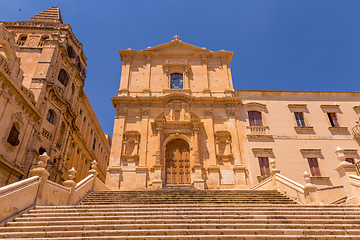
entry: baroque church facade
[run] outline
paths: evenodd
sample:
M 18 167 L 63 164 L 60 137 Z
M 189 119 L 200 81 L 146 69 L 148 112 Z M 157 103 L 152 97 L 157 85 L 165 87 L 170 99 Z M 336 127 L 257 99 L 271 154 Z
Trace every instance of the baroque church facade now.
M 60 183 L 68 179 L 69 170 L 73 167 L 77 170 L 76 183 L 87 176 L 92 161 L 96 160 L 98 164 L 97 168 L 99 178 L 104 181 L 110 153 L 111 140 L 109 134 L 104 134 L 83 88 L 86 76 L 86 59 L 81 42 L 75 37 L 69 24 L 63 23 L 59 8 L 52 7 L 32 17 L 30 21 L 8 22 L 0 22 L 0 186 L 12 183 L 29 176 L 30 170 L 37 166 L 37 157 L 45 152 L 51 157 L 48 162 L 49 180 Z
M 359 161 L 359 126 L 356 122 L 360 113 L 360 92 L 290 91 L 259 91 L 237 90 L 233 88 L 230 64 L 233 52 L 223 50 L 215 52 L 185 43 L 176 36 L 170 42 L 138 51 L 130 49 L 118 51 L 123 64 L 120 85 L 117 96 L 111 98 L 116 112 L 111 153 L 106 182 L 110 189 L 133 190 L 160 189 L 169 186 L 193 186 L 198 189 L 249 189 L 269 176 L 273 164 L 284 176 L 298 183 L 304 184 L 303 172 L 308 171 L 311 176 L 311 182 L 329 195 L 339 196 L 343 194 L 342 184 L 338 172 L 334 169 L 340 164 L 335 151 L 339 147 L 344 149 L 347 161 L 353 163 Z

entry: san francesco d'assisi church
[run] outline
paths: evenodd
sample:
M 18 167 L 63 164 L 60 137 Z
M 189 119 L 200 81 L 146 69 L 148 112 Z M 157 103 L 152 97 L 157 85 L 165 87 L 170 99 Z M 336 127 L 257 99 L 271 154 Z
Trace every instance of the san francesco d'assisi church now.
M 192 186 L 198 189 L 249 189 L 257 185 L 269 176 L 272 170 L 278 171 L 289 180 L 305 185 L 304 176 L 310 175 L 311 183 L 315 185 L 320 202 L 328 203 L 345 195 L 337 168 L 340 162 L 338 158 L 340 151 L 347 162 L 354 164 L 359 160 L 359 126 L 357 122 L 360 112 L 360 92 L 355 92 L 234 90 L 230 65 L 233 55 L 231 51 L 213 51 L 198 47 L 181 41 L 177 35 L 170 42 L 138 51 L 129 49 L 119 51 L 122 64 L 122 71 L 118 95 L 111 98 L 116 112 L 111 153 L 106 179 L 106 183 L 110 189 L 131 190 L 140 190 L 156 189 L 172 186 Z
M 137 51 L 129 49 L 119 51 L 122 67 L 120 85 L 116 96 L 110 97 L 116 112 L 112 142 L 108 135 L 104 135 L 83 89 L 86 73 L 86 59 L 80 41 L 76 39 L 69 25 L 63 24 L 59 9 L 54 7 L 32 17 L 29 21 L 1 23 L 1 80 L 6 88 L 0 95 L 1 128 L 0 137 L 0 175 L 3 185 L 28 177 L 30 170 L 35 167 L 38 156 L 46 151 L 49 156 L 48 167 L 51 181 L 61 183 L 67 180 L 69 168 L 77 168 L 76 183 L 87 176 L 91 160 L 97 160 L 99 177 L 110 190 L 150 190 L 174 187 L 183 187 L 199 189 L 259 189 L 269 185 L 269 177 L 278 173 L 276 182 L 284 186 L 291 185 L 290 189 L 303 188 L 306 183 L 312 183 L 317 190 L 317 202 L 330 203 L 347 195 L 339 171 L 340 158 L 353 167 L 359 160 L 360 126 L 358 122 L 360 111 L 360 92 L 290 91 L 264 91 L 234 90 L 230 66 L 233 51 L 212 51 L 183 42 L 176 36 L 169 42 Z

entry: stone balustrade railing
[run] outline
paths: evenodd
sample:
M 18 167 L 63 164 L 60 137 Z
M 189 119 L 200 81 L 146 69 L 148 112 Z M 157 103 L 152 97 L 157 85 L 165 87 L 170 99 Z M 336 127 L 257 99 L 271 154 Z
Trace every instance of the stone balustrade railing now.
M 69 172 L 69 180 L 64 182 L 64 186 L 48 180 L 49 172 L 45 169 L 47 161 L 49 158 L 45 153 L 39 157 L 38 167 L 30 171 L 30 177 L 24 180 L 0 188 L 0 225 L 1 225 L 27 210 L 37 205 L 52 205 L 56 206 L 69 205 L 76 205 L 93 191 L 104 190 L 108 190 L 107 186 L 97 177 L 96 166 L 96 161 L 93 161 L 89 175 L 83 180 L 76 184 L 74 180 L 76 171 L 73 167 Z
M 300 204 L 315 204 L 317 203 L 315 195 L 316 190 L 316 186 L 311 183 L 310 174 L 305 171 L 303 175 L 306 185 L 302 185 L 280 174 L 280 170 L 276 169 L 276 165 L 273 159 L 270 161 L 271 169 L 270 176 L 266 179 L 251 188 L 253 190 L 277 190 Z

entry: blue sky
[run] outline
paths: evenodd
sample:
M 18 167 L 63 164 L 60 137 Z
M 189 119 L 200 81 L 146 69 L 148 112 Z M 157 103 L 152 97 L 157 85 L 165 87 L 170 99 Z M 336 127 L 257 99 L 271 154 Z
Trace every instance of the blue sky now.
M 182 41 L 214 51 L 223 49 L 234 52 L 231 68 L 235 89 L 256 90 L 313 90 L 336 91 L 359 91 L 360 67 L 360 1 L 332 0 L 227 0 L 220 1 L 202 0 L 185 0 L 181 1 L 169 0 L 94 1 L 36 0 L 0 0 L 0 20 L 7 21 L 29 20 L 32 16 L 52 6 L 59 5 L 64 23 L 70 24 L 76 37 L 83 43 L 88 62 L 85 89 L 104 131 L 112 134 L 114 113 L 110 98 L 116 95 L 119 86 L 121 66 L 118 50 L 130 48 L 138 50 L 170 41 L 176 33 Z

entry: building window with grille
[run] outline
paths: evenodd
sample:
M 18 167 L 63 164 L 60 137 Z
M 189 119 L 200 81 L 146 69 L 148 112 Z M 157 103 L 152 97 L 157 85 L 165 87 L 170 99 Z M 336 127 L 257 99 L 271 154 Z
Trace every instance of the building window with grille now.
M 315 177 L 319 177 L 321 176 L 318 163 L 317 158 L 307 158 L 311 173 L 312 176 Z
M 19 125 L 16 123 L 13 124 L 8 137 L 7 140 L 8 144 L 9 143 L 13 146 L 15 146 L 19 145 L 20 141 L 19 140 Z
M 263 126 L 262 118 L 261 113 L 262 112 L 256 111 L 248 111 L 249 122 L 250 126 Z
M 170 75 L 170 88 L 173 89 L 183 89 L 183 74 L 178 73 L 174 73 Z
M 332 128 L 333 127 L 340 127 L 339 122 L 338 124 L 337 116 L 335 112 L 328 112 L 327 114 Z
M 268 157 L 258 157 L 259 164 L 261 175 L 262 176 L 268 176 L 270 175 L 269 162 Z
M 301 127 L 305 127 L 306 126 L 305 124 L 303 112 L 294 112 L 295 117 L 297 125 L 297 126 Z

